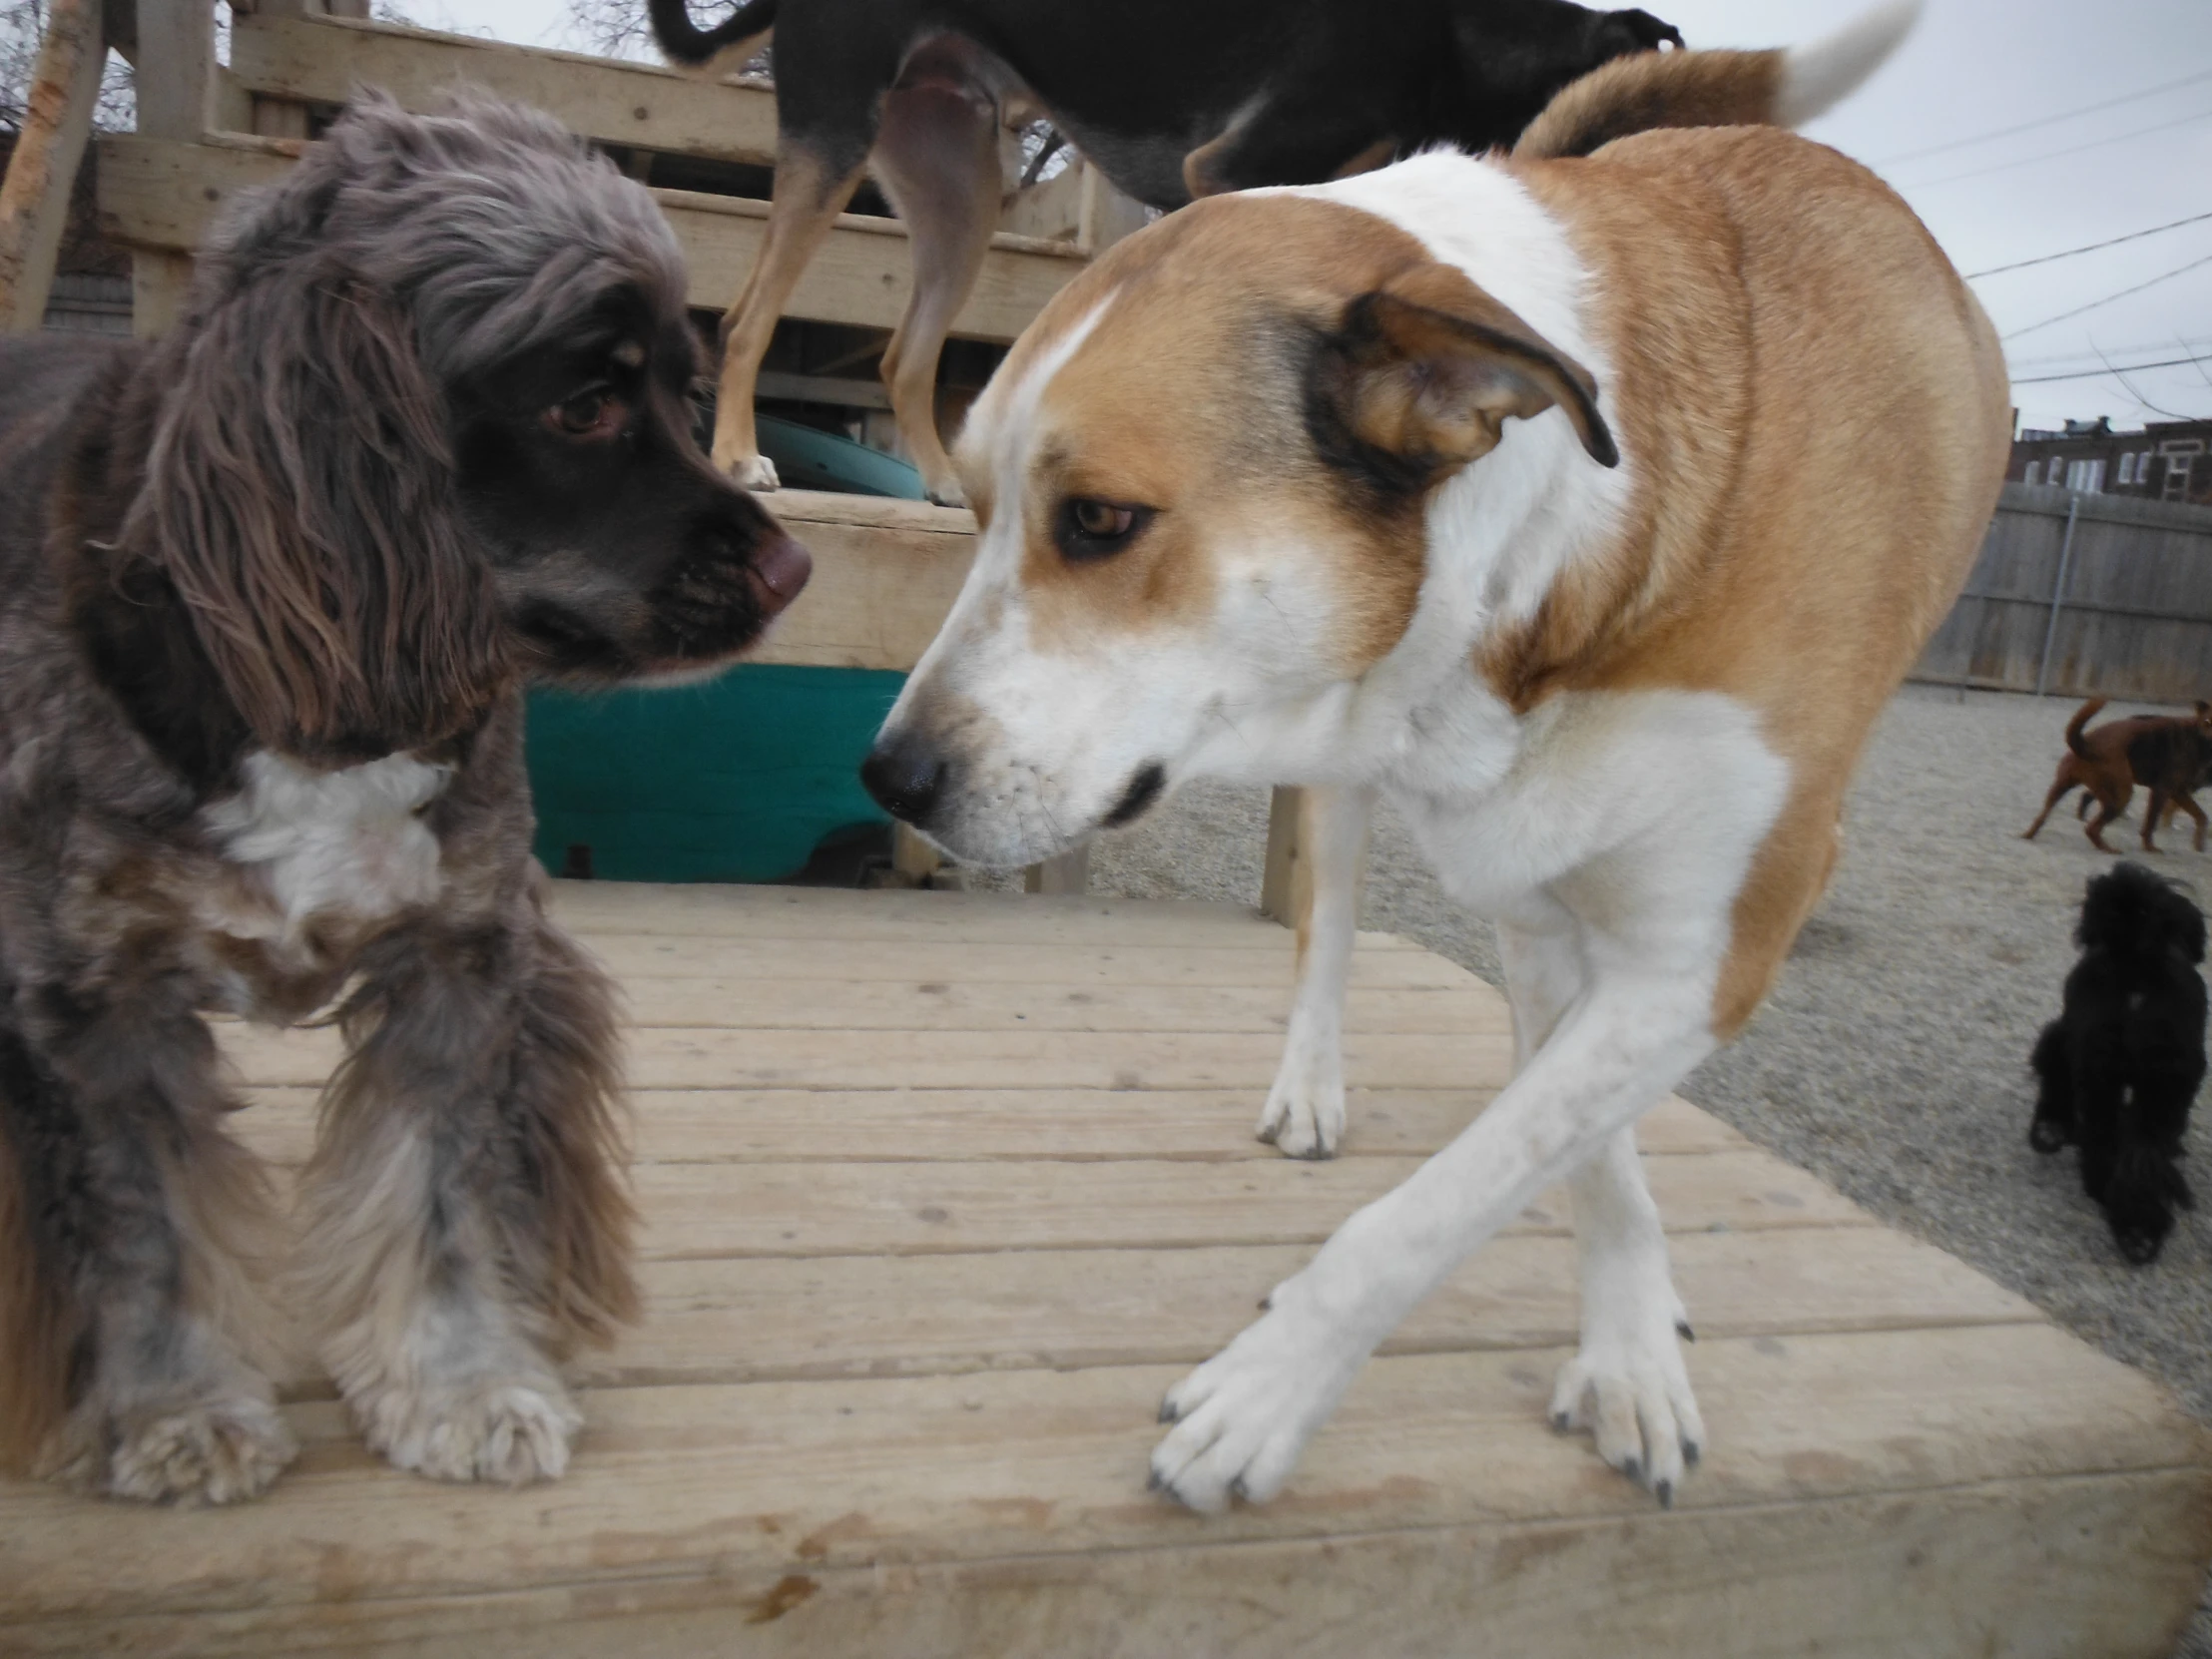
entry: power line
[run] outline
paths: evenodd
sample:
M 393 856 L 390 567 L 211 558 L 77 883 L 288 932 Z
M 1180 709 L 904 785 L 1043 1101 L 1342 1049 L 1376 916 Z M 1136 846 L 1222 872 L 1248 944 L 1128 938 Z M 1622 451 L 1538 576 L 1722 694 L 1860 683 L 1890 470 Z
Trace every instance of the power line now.
M 1979 178 L 1995 173 L 2066 157 L 2123 142 L 2212 118 L 2212 110 L 2205 110 L 2164 122 L 2072 146 L 1929 180 L 1901 184 L 1898 188 L 1908 192 Z
M 2006 340 L 2066 320 L 2156 285 L 2191 271 L 2212 263 L 2212 256 L 2205 256 L 2160 276 L 2109 294 L 2080 306 L 2003 334 L 1999 339 Z
M 2206 212 L 2153 228 L 2060 252 L 1966 274 L 1966 278 L 1970 280 L 2050 263 L 2160 234 L 2175 229 L 2212 219 L 2212 212 Z
M 2187 338 L 2176 335 L 2157 341 L 2136 343 L 2112 349 L 2119 355 L 2130 355 L 2155 349 L 2177 348 L 2188 351 L 2212 345 L 2212 337 Z M 2013 368 L 2036 368 L 2081 362 L 2093 357 L 2100 357 L 2104 354 L 2094 350 L 2057 353 L 2032 358 L 2008 359 Z
M 2178 366 L 2184 366 L 2212 361 L 2212 355 L 2164 359 L 2158 361 L 2121 364 L 2076 372 L 2011 378 L 2009 383 L 2016 386 L 2103 377 L 2107 375 Z
M 2012 126 L 1879 160 L 1871 165 L 1887 167 L 1974 146 L 2102 111 L 2212 79 L 2212 71 L 2204 71 L 2132 93 L 2061 113 L 2042 117 Z

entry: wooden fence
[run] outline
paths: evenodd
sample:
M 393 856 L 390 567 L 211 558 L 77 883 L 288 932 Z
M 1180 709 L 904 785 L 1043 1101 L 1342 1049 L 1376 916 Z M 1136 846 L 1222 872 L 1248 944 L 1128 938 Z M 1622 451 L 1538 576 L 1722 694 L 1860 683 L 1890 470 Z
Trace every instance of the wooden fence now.
M 1953 611 L 1936 632 L 1912 677 L 1925 682 L 2077 697 L 2097 695 L 2159 703 L 2181 703 L 2212 695 L 2212 509 L 2108 495 L 2075 494 L 2062 488 L 2006 484 L 1977 562 Z

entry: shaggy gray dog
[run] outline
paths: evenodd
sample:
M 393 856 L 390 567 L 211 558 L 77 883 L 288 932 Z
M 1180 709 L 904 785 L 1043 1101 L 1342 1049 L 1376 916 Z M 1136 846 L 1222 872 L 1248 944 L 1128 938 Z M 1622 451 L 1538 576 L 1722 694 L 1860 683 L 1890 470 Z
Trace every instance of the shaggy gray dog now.
M 33 338 L 0 345 L 0 1450 L 21 1466 L 119 1496 L 227 1501 L 261 1491 L 293 1454 L 269 1382 L 278 1326 L 264 1295 L 270 1207 L 264 1176 L 231 1136 L 207 1010 L 291 1023 L 350 986 L 337 1016 L 350 1052 L 328 1093 L 301 1194 L 297 1292 L 325 1363 L 371 1443 L 400 1465 L 444 1478 L 518 1481 L 559 1474 L 580 1418 L 555 1369 L 573 1343 L 604 1341 L 636 1308 L 616 1121 L 618 1058 L 607 983 L 544 913 L 521 751 L 521 685 L 534 676 L 596 682 L 711 671 L 750 643 L 807 579 L 807 555 L 699 454 L 687 398 L 697 367 L 678 249 L 648 195 L 543 116 L 481 100 L 426 118 L 365 98 L 279 184 L 239 204 L 202 260 L 184 322 L 157 345 Z

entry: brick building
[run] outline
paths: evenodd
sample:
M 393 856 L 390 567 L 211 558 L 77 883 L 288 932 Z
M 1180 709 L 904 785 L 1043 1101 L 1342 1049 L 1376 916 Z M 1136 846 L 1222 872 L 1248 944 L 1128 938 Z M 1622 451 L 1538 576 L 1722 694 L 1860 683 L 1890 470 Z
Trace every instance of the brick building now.
M 2006 479 L 2031 484 L 2057 484 L 2085 493 L 2100 493 L 2212 505 L 2212 458 L 2205 453 L 2212 440 L 2212 420 L 2150 422 L 2136 431 L 2115 431 L 2107 417 L 2091 421 L 2068 421 L 2061 431 L 2021 429 L 2013 444 Z

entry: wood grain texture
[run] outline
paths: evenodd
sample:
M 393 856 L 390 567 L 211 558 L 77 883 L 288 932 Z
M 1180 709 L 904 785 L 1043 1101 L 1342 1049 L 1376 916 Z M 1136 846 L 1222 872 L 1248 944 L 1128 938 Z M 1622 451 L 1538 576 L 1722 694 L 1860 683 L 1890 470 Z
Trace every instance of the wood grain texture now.
M 135 249 L 186 255 L 196 248 L 226 201 L 240 191 L 273 181 L 288 164 L 287 141 L 211 134 L 198 144 L 113 134 L 100 139 L 99 203 L 103 235 Z M 903 227 L 896 222 L 843 214 L 813 264 L 787 314 L 876 328 L 893 326 L 903 312 L 910 275 Z M 765 237 L 767 204 L 685 191 L 654 191 L 686 255 L 692 305 L 722 311 L 734 300 Z M 967 303 L 953 324 L 954 335 L 1009 342 L 1082 266 L 1080 255 L 1062 245 L 1002 236 L 994 241 Z
M 1701 1337 L 1686 1356 L 1712 1431 L 1707 1457 L 1666 1513 L 1542 1421 L 1552 1375 L 1576 1335 L 1575 1256 L 1562 1195 L 1548 1194 L 1419 1306 L 1361 1377 L 1278 1503 L 1202 1521 L 1142 1491 L 1160 1391 L 1234 1335 L 1336 1224 L 1456 1133 L 1506 1079 L 1502 1003 L 1462 971 L 1392 941 L 1358 951 L 1349 1035 L 1355 1089 L 1347 1156 L 1325 1166 L 1290 1163 L 1250 1140 L 1288 1000 L 1289 935 L 1241 909 L 923 894 L 796 894 L 562 884 L 555 907 L 629 982 L 643 1253 L 644 1322 L 611 1353 L 579 1362 L 589 1424 L 565 1481 L 516 1493 L 426 1484 L 377 1464 L 311 1370 L 282 1380 L 303 1457 L 264 1502 L 194 1515 L 92 1503 L 42 1486 L 0 1483 L 0 1653 L 542 1655 L 1343 1655 L 1478 1651 L 1538 1655 L 2154 1655 L 2169 1648 L 2212 1559 L 2212 1447 L 2157 1385 L 2051 1327 L 2033 1307 L 1942 1253 L 1890 1230 L 1683 1102 L 1669 1101 L 1640 1130 L 1682 1294 Z M 238 1128 L 280 1165 L 304 1156 L 329 1034 L 264 1032 L 219 1024 L 254 1101 Z
M 502 97 L 556 112 L 572 130 L 598 141 L 764 166 L 774 164 L 777 131 L 774 87 L 755 78 L 695 76 L 656 64 L 624 62 L 390 24 L 315 17 L 247 16 L 238 20 L 232 36 L 231 69 L 252 92 L 274 98 L 333 106 L 345 103 L 355 85 L 376 86 L 410 109 L 428 108 L 458 80 Z

